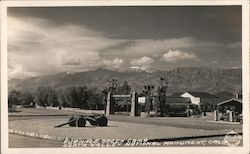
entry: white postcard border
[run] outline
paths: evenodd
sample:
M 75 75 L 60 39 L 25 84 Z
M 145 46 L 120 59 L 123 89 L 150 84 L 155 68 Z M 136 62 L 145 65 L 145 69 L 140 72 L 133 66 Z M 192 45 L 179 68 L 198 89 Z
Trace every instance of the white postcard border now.
M 219 1 L 203 1 L 199 0 L 193 1 L 154 1 L 150 0 L 146 1 L 122 1 L 105 0 L 101 1 L 5 1 L 1 2 L 1 123 L 1 147 L 2 153 L 10 153 L 14 154 L 25 153 L 44 153 L 48 152 L 55 153 L 113 153 L 190 153 L 197 154 L 202 152 L 203 153 L 249 153 L 249 84 L 249 2 L 244 0 L 232 1 L 227 1 L 223 0 Z M 242 83 L 243 95 L 243 102 L 248 102 L 243 104 L 243 117 L 244 121 L 243 126 L 243 147 L 145 147 L 133 148 L 135 147 L 123 148 L 73 148 L 69 149 L 63 148 L 8 148 L 8 108 L 7 104 L 8 90 L 7 83 L 8 79 L 7 74 L 7 16 L 7 7 L 23 7 L 27 6 L 31 7 L 48 6 L 135 6 L 133 5 L 148 6 L 155 6 L 160 5 L 173 6 L 177 5 L 188 6 L 207 5 L 211 6 L 216 5 L 242 5 L 242 65 L 243 79 Z

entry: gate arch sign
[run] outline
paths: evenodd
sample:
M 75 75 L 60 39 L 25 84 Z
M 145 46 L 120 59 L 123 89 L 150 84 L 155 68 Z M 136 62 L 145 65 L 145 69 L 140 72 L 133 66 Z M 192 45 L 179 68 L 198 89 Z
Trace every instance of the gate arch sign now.
M 117 98 L 131 98 L 131 109 L 130 116 L 137 116 L 139 115 L 138 110 L 138 96 L 136 92 L 133 92 L 132 95 L 114 95 L 110 92 L 109 91 L 107 98 L 106 113 L 106 115 L 114 114 L 115 110 L 114 112 L 114 99 Z

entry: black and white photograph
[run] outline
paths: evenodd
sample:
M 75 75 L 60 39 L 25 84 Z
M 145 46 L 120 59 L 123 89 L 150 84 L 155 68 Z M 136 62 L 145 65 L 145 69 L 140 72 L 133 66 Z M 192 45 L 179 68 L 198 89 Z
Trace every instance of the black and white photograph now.
M 85 149 L 110 150 L 136 152 L 136 150 L 148 148 L 152 151 L 160 147 L 165 152 L 174 148 L 178 150 L 185 148 L 198 152 L 196 148 L 219 150 L 212 153 L 221 152 L 222 148 L 235 153 L 240 152 L 248 153 L 249 129 L 249 64 L 248 60 L 249 54 L 249 23 L 244 22 L 250 20 L 243 17 L 249 12 L 249 2 L 241 1 L 231 4 L 224 1 L 207 5 L 191 5 L 150 3 L 146 5 L 141 1 L 137 4 L 98 3 L 84 4 L 84 1 L 78 5 L 67 5 L 62 3 L 55 5 L 32 3 L 5 5 L 5 14 L 1 20 L 3 30 L 1 34 L 2 38 L 1 63 L 2 67 L 1 82 L 1 128 L 1 144 L 6 153 L 18 153 L 23 152 L 27 149 L 42 150 L 46 149 L 53 154 L 53 149 L 71 150 L 84 153 Z

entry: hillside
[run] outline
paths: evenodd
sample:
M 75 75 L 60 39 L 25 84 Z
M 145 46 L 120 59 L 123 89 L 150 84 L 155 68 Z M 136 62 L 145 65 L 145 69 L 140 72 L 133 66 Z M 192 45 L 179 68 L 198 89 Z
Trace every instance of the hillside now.
M 90 88 L 93 87 L 100 89 L 100 90 L 110 85 L 110 79 L 117 79 L 120 84 L 127 80 L 132 89 L 141 92 L 144 85 L 151 84 L 158 85 L 160 77 L 164 77 L 169 79 L 169 93 L 183 91 L 200 91 L 213 93 L 224 92 L 231 92 L 240 91 L 242 86 L 242 69 L 211 69 L 202 67 L 200 68 L 193 67 L 189 68 L 178 68 L 173 70 L 167 71 L 156 71 L 151 73 L 145 72 L 138 72 L 134 71 L 120 72 L 112 71 L 105 69 L 101 68 L 93 71 L 74 73 L 75 74 L 64 73 L 60 73 L 55 75 L 47 76 L 35 77 L 21 81 L 16 82 L 16 80 L 9 81 L 9 85 L 10 89 L 18 89 L 27 90 L 34 89 L 40 86 L 62 87 L 69 86 L 80 86 L 85 85 Z

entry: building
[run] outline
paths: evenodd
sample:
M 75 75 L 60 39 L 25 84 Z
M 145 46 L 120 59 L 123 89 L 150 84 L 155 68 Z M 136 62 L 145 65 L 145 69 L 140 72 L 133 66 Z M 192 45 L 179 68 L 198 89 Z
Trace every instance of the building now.
M 239 114 L 243 113 L 242 112 L 242 100 L 237 98 L 233 98 L 228 100 L 227 100 L 217 104 L 217 106 L 220 111 L 221 112 L 225 113 L 228 109 L 229 110 L 237 112 Z
M 217 105 L 220 101 L 220 100 L 217 96 L 204 92 L 184 92 L 180 93 L 175 93 L 170 97 L 176 97 L 189 98 L 191 102 L 191 104 L 197 105 L 198 107 L 204 111 L 214 111 L 212 110 L 216 109 Z
M 165 104 L 166 109 L 164 110 L 166 115 L 169 116 L 190 116 L 190 114 L 189 110 L 188 110 L 191 103 L 191 100 L 188 98 L 184 98 L 179 96 L 173 95 L 175 96 L 170 96 L 166 97 L 166 106 Z

